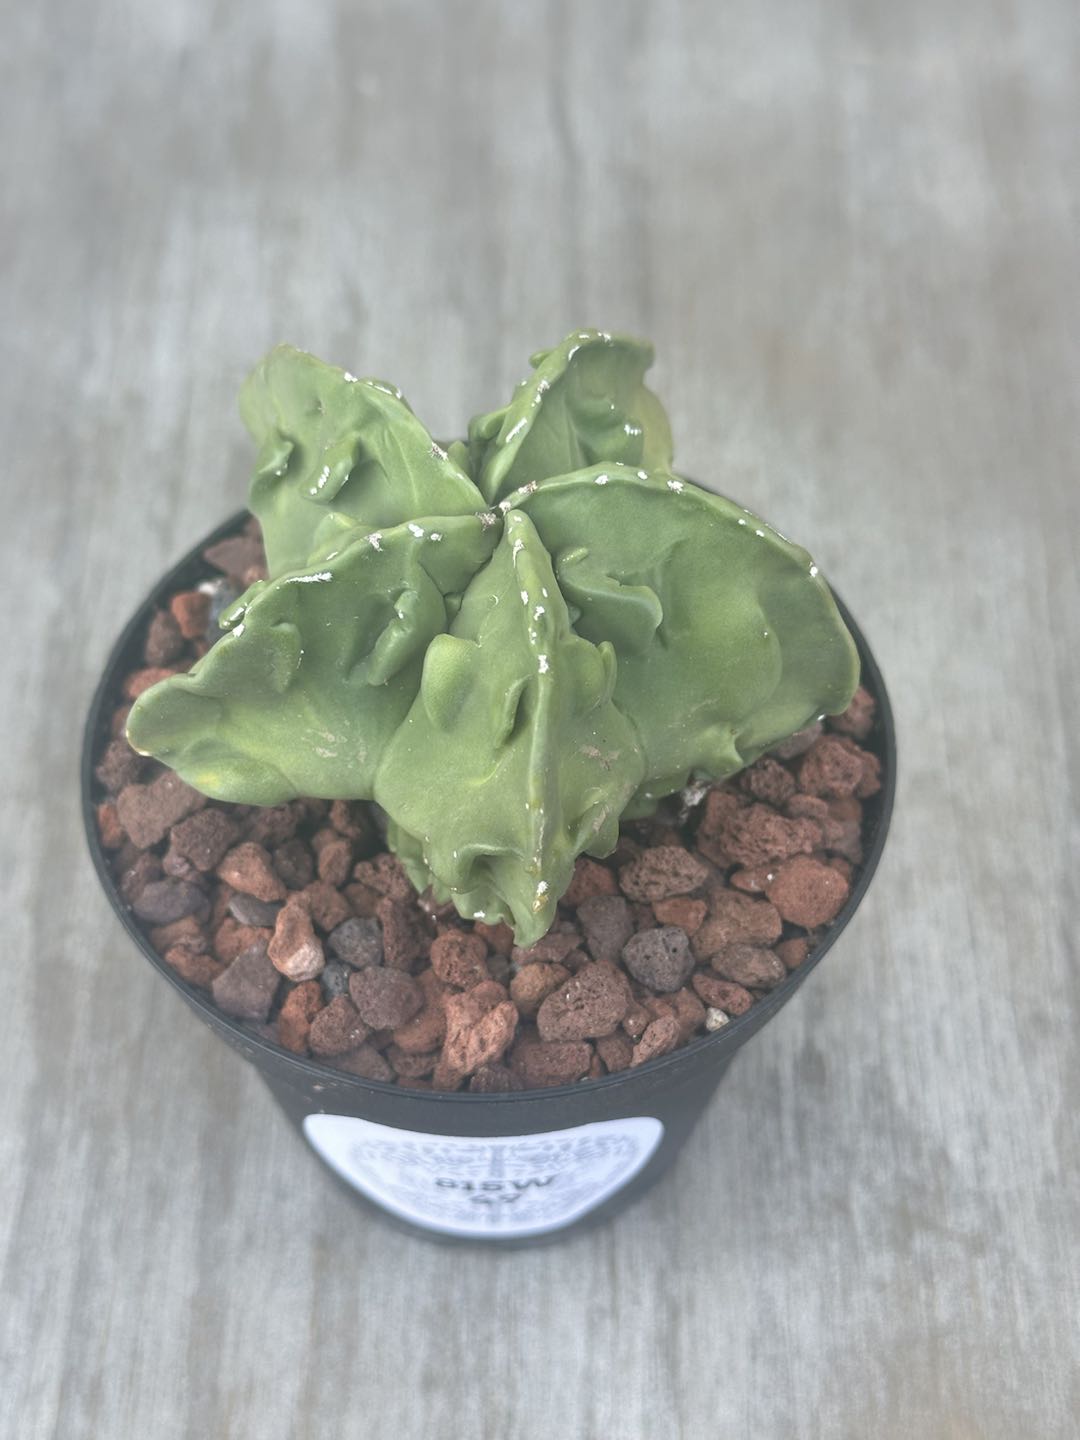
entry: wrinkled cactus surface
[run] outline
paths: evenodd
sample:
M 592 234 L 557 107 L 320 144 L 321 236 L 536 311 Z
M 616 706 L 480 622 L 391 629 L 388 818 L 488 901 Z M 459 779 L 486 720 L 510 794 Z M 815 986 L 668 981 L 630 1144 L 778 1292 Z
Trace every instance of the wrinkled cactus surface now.
M 259 448 L 249 504 L 263 526 L 269 570 L 222 619 L 223 636 L 189 672 L 163 681 L 140 696 L 129 717 L 129 740 L 214 798 L 268 806 L 300 796 L 375 800 L 389 815 L 388 839 L 415 881 L 471 918 L 506 919 L 526 945 L 549 929 L 579 853 L 610 854 L 623 818 L 644 815 L 693 777 L 725 778 L 819 715 L 844 709 L 857 683 L 857 653 L 827 587 L 808 556 L 751 513 L 674 475 L 665 411 L 643 382 L 652 349 L 628 338 L 587 330 L 532 358 L 533 371 L 506 407 L 471 422 L 467 438 L 443 450 L 420 424 L 396 387 L 359 378 L 286 346 L 273 350 L 245 382 L 240 411 Z

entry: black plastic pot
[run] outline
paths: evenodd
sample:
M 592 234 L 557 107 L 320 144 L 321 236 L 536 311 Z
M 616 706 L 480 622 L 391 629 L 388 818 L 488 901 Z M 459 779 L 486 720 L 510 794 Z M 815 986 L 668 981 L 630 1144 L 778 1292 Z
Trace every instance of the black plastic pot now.
M 105 892 L 125 929 L 152 965 L 214 1031 L 255 1066 L 278 1103 L 324 1161 L 365 1204 L 414 1233 L 445 1240 L 475 1240 L 505 1246 L 534 1244 L 609 1218 L 660 1179 L 693 1128 L 738 1049 L 785 1004 L 836 941 L 865 895 L 884 846 L 893 799 L 896 767 L 895 735 L 888 697 L 873 655 L 844 605 L 839 605 L 861 654 L 863 682 L 878 701 L 876 728 L 869 742 L 882 761 L 882 791 L 867 804 L 866 857 L 847 903 L 815 951 L 770 994 L 724 1028 L 654 1062 L 593 1081 L 538 1091 L 489 1095 L 418 1092 L 356 1077 L 287 1052 L 220 1013 L 204 993 L 186 984 L 154 951 L 116 888 L 96 829 L 93 767 L 102 748 L 122 676 L 141 665 L 141 647 L 150 616 L 173 593 L 211 577 L 202 550 L 237 530 L 247 514 L 241 512 L 208 536 L 162 579 L 138 610 L 113 648 L 87 717 L 82 762 L 82 800 L 90 851 Z

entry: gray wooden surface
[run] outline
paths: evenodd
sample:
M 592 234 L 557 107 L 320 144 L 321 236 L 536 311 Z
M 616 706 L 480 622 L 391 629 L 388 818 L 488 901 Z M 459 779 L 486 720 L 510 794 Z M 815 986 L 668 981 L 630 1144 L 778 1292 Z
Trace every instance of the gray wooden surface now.
M 673 3 L 403 3 L 49 0 L 6 8 L 0 91 L 0 328 L 6 681 L 3 702 L 3 1103 L 0 1109 L 0 1434 L 61 1440 L 321 1440 L 325 1437 L 807 1437 L 1059 1437 L 1080 1435 L 1078 1370 L 1077 717 L 1080 332 L 1080 18 L 1074 0 Z M 582 322 L 651 335 L 685 470 L 746 499 L 810 547 L 872 637 L 896 701 L 903 760 L 897 819 L 882 872 L 850 933 L 793 1004 L 743 1054 L 674 1174 L 616 1226 L 556 1248 L 507 1256 L 438 1249 L 369 1223 L 330 1185 L 247 1068 L 186 1013 L 124 941 L 93 881 L 77 822 L 75 768 L 81 714 L 113 635 L 166 563 L 242 500 L 250 456 L 233 404 L 245 368 L 279 338 L 398 382 L 438 433 L 502 399 L 533 349 Z

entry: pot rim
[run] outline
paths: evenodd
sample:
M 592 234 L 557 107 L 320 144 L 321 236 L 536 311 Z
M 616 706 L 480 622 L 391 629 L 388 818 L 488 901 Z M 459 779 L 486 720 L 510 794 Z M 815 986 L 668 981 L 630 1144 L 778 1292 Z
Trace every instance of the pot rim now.
M 184 981 L 154 949 L 121 896 L 109 868 L 97 827 L 94 766 L 106 719 L 116 693 L 117 672 L 128 650 L 142 635 L 150 612 L 176 587 L 199 580 L 187 578 L 201 569 L 209 579 L 213 570 L 201 557 L 207 547 L 234 534 L 251 514 L 245 507 L 221 523 L 166 572 L 139 604 L 110 649 L 84 723 L 80 771 L 82 817 L 94 867 L 111 906 L 129 936 L 162 977 L 214 1028 L 226 1027 L 246 1053 L 259 1052 L 275 1062 L 289 1061 L 314 1082 L 390 1095 L 403 1103 L 456 1105 L 511 1104 L 604 1092 L 646 1072 L 660 1077 L 711 1046 L 720 1055 L 732 1051 L 773 1016 L 832 947 L 857 910 L 877 869 L 888 833 L 895 796 L 897 760 L 894 716 L 882 676 L 868 642 L 834 587 L 829 589 L 855 641 L 861 664 L 861 679 L 877 701 L 874 731 L 882 762 L 882 789 L 871 801 L 876 811 L 866 853 L 850 895 L 818 945 L 775 989 L 718 1031 L 697 1038 L 663 1056 L 642 1065 L 589 1080 L 532 1090 L 483 1093 L 413 1090 L 389 1082 L 366 1079 L 290 1051 L 258 1035 L 218 1009 L 204 992 Z

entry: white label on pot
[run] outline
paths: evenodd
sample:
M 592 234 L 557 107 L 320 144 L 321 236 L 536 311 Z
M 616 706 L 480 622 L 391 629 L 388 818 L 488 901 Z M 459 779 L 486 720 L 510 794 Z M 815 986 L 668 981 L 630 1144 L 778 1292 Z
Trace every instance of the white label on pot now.
M 316 1151 L 349 1183 L 391 1213 L 431 1230 L 451 1235 L 495 1238 L 538 1235 L 567 1225 L 595 1208 L 632 1179 L 652 1156 L 663 1134 L 663 1124 L 653 1117 L 634 1117 L 521 1136 L 471 1138 L 435 1135 L 387 1127 L 356 1117 L 319 1113 L 306 1116 L 303 1130 Z

